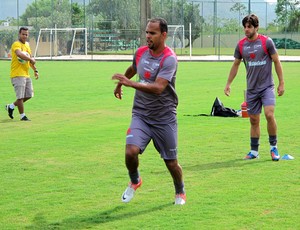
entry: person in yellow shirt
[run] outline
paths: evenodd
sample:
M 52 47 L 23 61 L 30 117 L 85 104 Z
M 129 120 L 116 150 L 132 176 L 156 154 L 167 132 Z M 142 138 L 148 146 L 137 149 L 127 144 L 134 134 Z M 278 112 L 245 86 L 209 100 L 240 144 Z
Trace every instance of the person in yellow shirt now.
M 31 79 L 29 73 L 29 66 L 33 69 L 36 80 L 40 77 L 37 69 L 35 65 L 36 61 L 32 56 L 30 47 L 27 41 L 29 34 L 29 30 L 25 27 L 21 27 L 19 30 L 19 39 L 12 44 L 11 49 L 12 58 L 11 61 L 11 70 L 10 74 L 11 82 L 14 88 L 16 95 L 16 101 L 10 104 L 5 105 L 8 112 L 8 116 L 12 119 L 14 118 L 13 114 L 15 106 L 17 106 L 20 114 L 20 121 L 30 121 L 25 114 L 24 109 L 24 103 L 28 100 L 33 97 L 33 87 Z

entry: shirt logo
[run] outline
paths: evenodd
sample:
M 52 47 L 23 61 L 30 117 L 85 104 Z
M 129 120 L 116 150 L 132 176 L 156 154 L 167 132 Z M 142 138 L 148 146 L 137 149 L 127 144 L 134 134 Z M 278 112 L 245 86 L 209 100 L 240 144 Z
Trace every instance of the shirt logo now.
M 143 63 L 147 65 L 150 63 L 150 62 L 144 59 L 143 58 Z
M 257 49 L 261 47 L 261 45 L 254 45 L 254 49 Z
M 250 58 L 254 59 L 256 57 L 255 53 L 250 53 Z
M 248 62 L 249 67 L 260 66 L 266 65 L 266 61 L 253 61 L 255 62 L 249 61 L 251 62 Z
M 145 71 L 144 76 L 147 80 L 148 79 L 151 77 L 151 73 L 149 71 Z

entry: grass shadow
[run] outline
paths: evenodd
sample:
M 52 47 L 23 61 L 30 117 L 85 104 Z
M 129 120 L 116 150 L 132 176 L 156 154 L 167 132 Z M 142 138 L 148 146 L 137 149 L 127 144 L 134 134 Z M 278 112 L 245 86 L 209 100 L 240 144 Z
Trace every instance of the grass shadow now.
M 269 160 L 264 160 L 258 159 L 250 160 L 236 159 L 232 159 L 234 160 L 222 161 L 209 163 L 205 164 L 201 164 L 186 166 L 185 165 L 184 170 L 197 171 L 201 171 L 219 169 L 224 168 L 241 167 L 248 166 L 246 165 L 253 164 L 259 164 L 264 163 L 267 161 L 271 161 Z
M 14 120 L 9 118 L 7 119 L 6 117 L 4 120 L 4 118 L 0 120 L 0 123 L 9 123 L 14 122 Z
M 138 216 L 143 215 L 157 211 L 173 205 L 172 203 L 165 203 L 165 204 L 147 209 L 139 210 L 133 210 L 131 209 L 124 213 L 124 212 L 120 212 L 128 207 L 126 204 L 117 206 L 111 209 L 105 210 L 101 212 L 95 214 L 91 216 L 77 216 L 60 221 L 62 222 L 47 223 L 46 218 L 40 213 L 37 214 L 33 220 L 33 224 L 24 228 L 32 230 L 39 229 L 84 229 L 91 228 L 94 226 L 104 224 L 109 222 L 118 221 L 129 218 L 133 218 Z

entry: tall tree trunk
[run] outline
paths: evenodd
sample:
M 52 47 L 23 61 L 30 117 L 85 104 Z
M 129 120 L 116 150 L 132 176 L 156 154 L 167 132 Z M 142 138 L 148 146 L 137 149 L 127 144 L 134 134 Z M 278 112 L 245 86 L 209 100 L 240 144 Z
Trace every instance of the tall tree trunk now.
M 140 46 L 142 46 L 146 44 L 145 29 L 147 24 L 147 20 L 151 18 L 151 0 L 140 0 Z

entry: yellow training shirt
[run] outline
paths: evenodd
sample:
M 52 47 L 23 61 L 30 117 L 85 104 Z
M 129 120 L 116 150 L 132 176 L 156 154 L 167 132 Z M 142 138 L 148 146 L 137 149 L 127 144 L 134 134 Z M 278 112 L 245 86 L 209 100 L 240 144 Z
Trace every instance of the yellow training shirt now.
M 17 50 L 25 51 L 26 52 L 30 54 L 31 57 L 31 50 L 28 42 L 27 41 L 24 45 L 22 42 L 18 41 L 17 41 L 12 44 L 11 49 L 12 58 L 11 61 L 11 70 L 10 77 L 13 78 L 19 76 L 26 77 L 30 77 L 29 73 L 29 69 L 30 65 L 29 61 L 28 61 L 23 64 L 18 61 L 18 57 L 15 52 Z

